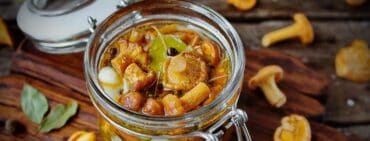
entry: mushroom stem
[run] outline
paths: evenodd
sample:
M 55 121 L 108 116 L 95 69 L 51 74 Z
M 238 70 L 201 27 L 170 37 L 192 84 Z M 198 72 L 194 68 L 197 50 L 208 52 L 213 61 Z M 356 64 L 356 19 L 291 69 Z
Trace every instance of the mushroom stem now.
M 297 13 L 293 15 L 294 23 L 289 26 L 283 28 L 266 34 L 262 39 L 262 43 L 264 47 L 267 47 L 272 44 L 286 39 L 297 38 L 304 44 L 308 44 L 312 42 L 314 38 L 314 32 L 311 24 L 307 17 L 303 14 L 301 13 Z
M 271 32 L 265 35 L 262 40 L 262 45 L 265 47 L 271 46 L 270 45 L 283 40 L 294 38 L 298 36 L 299 36 L 297 31 L 299 31 L 300 26 L 296 23 L 295 23 L 291 25 Z
M 286 97 L 280 90 L 277 86 L 274 77 L 271 77 L 267 79 L 268 80 L 264 82 L 264 84 L 259 85 L 262 90 L 263 91 L 265 96 L 271 105 L 272 105 L 278 108 L 282 106 L 286 101 Z

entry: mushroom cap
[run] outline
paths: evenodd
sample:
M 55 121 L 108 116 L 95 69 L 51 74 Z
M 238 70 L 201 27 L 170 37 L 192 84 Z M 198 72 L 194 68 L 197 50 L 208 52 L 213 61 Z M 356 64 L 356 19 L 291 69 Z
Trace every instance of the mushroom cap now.
M 285 141 L 291 139 L 289 140 L 302 141 L 311 141 L 311 128 L 309 123 L 307 119 L 304 117 L 300 115 L 292 114 L 293 115 L 286 116 L 282 118 L 281 122 L 281 126 L 280 126 L 275 130 L 274 137 L 274 141 Z
M 199 57 L 193 54 L 189 53 L 182 53 L 167 59 L 163 64 L 163 78 L 162 76 L 163 82 L 162 80 L 163 84 L 164 87 L 176 90 L 182 90 L 186 91 L 191 89 L 196 86 L 199 82 L 204 82 L 207 78 L 208 76 L 206 63 Z
M 251 78 L 248 83 L 248 87 L 251 89 L 254 89 L 259 86 L 259 85 L 267 80 L 271 77 L 274 77 L 275 81 L 280 81 L 283 77 L 283 70 L 280 66 L 276 65 L 268 65 L 270 66 L 266 66 L 258 71 L 258 73 Z
M 360 6 L 366 2 L 368 0 L 346 0 L 346 3 L 351 6 Z
M 367 41 L 355 39 L 350 46 L 346 47 L 340 49 L 336 55 L 335 60 L 335 67 L 337 76 L 356 82 L 366 82 L 370 81 L 370 51 L 366 42 Z
M 314 32 L 309 20 L 308 19 L 304 14 L 300 13 L 297 13 L 293 16 L 296 26 L 298 26 L 299 30 L 299 37 L 302 43 L 307 44 L 312 42 L 314 38 Z
M 256 0 L 228 0 L 227 2 L 234 5 L 234 6 L 240 10 L 249 10 L 253 8 L 256 4 Z

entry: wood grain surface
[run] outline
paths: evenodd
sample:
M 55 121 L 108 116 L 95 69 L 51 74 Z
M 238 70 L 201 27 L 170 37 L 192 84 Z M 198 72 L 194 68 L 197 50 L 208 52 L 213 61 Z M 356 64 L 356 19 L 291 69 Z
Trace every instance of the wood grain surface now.
M 257 0 L 257 4 L 255 8 L 254 8 L 249 11 L 242 11 L 238 10 L 231 5 L 225 3 L 227 0 L 198 0 L 197 2 L 207 5 L 211 7 L 229 19 L 233 21 L 259 21 L 263 20 L 286 19 L 290 19 L 291 15 L 296 12 L 303 12 L 312 19 L 319 20 L 341 20 L 346 19 L 357 20 L 370 19 L 370 4 L 369 2 L 359 7 L 352 7 L 346 4 L 344 0 L 308 0 L 304 1 L 300 0 Z
M 352 140 L 339 132 L 332 128 L 317 121 L 324 114 L 325 110 L 324 105 L 320 102 L 320 98 L 326 95 L 322 92 L 328 87 L 328 78 L 323 74 L 315 71 L 304 65 L 302 61 L 296 57 L 268 49 L 261 49 L 255 50 L 245 49 L 247 61 L 245 76 L 245 82 L 253 75 L 261 68 L 266 65 L 273 64 L 281 65 L 285 71 L 283 79 L 279 85 L 287 96 L 288 102 L 282 108 L 278 109 L 274 108 L 268 104 L 263 95 L 259 90 L 254 91 L 248 90 L 245 83 L 238 106 L 248 112 L 250 121 L 249 119 L 248 125 L 255 140 L 270 140 L 276 127 L 280 124 L 281 117 L 285 115 L 295 113 L 303 115 L 309 118 L 313 127 L 313 133 L 314 139 L 319 141 L 324 140 Z M 73 118 L 68 126 L 60 130 L 47 135 L 52 138 L 61 139 L 71 134 L 74 130 L 73 126 L 84 125 L 79 128 L 90 130 L 96 130 L 96 126 L 95 121 L 96 117 L 92 106 L 89 102 L 88 96 L 85 89 L 81 89 L 84 84 L 84 78 L 80 75 L 83 71 L 81 67 L 75 67 L 82 63 L 82 54 L 74 54 L 69 56 L 49 55 L 35 50 L 26 39 L 21 49 L 20 47 L 14 56 L 13 69 L 14 75 L 0 79 L 0 91 L 6 91 L 10 89 L 12 93 L 3 97 L 8 97 L 10 98 L 0 99 L 0 103 L 8 103 L 0 105 L 6 111 L 10 103 L 13 108 L 13 112 L 18 112 L 12 117 L 4 117 L 17 119 L 29 127 L 26 135 L 37 139 L 45 137 L 44 135 L 35 133 L 36 130 L 31 130 L 37 128 L 32 124 L 29 128 L 30 121 L 25 118 L 19 107 L 19 100 L 14 100 L 17 102 L 9 102 L 19 97 L 21 86 L 25 83 L 29 83 L 39 89 L 52 101 L 52 105 L 59 102 L 64 103 L 70 99 L 74 99 L 78 100 L 80 104 L 86 105 L 86 108 L 81 107 L 77 117 Z M 69 132 L 64 132 L 66 128 Z M 80 86 L 71 86 L 75 84 Z
M 7 130 L 5 129 L 0 130 L 0 136 L 1 140 L 22 140 L 26 139 L 27 141 L 48 140 L 63 140 L 67 139 L 70 135 L 77 131 L 81 130 L 94 131 L 97 133 L 97 114 L 95 110 L 86 93 L 79 93 L 75 91 L 54 85 L 42 80 L 24 76 L 24 75 L 11 74 L 11 75 L 4 77 L 0 77 L 0 112 L 1 113 L 0 119 L 3 122 L 10 119 L 15 120 L 21 123 L 25 128 L 25 130 L 18 133 L 13 134 L 9 134 Z M 38 132 L 38 125 L 29 120 L 26 116 L 22 111 L 21 107 L 20 98 L 21 91 L 24 84 L 29 84 L 36 88 L 46 96 L 50 107 L 53 107 L 57 104 L 61 103 L 65 104 L 72 100 L 78 101 L 79 106 L 78 113 L 74 117 L 70 119 L 66 126 L 58 130 L 53 131 L 45 134 Z M 16 128 L 22 128 L 20 127 L 13 127 Z
M 278 85 L 286 95 L 288 100 L 286 104 L 280 109 L 274 108 L 268 104 L 260 90 L 251 91 L 244 85 L 238 107 L 247 111 L 249 117 L 248 126 L 254 140 L 259 141 L 271 140 L 275 129 L 280 125 L 280 119 L 287 114 L 295 113 L 303 115 L 309 119 L 312 130 L 313 141 L 353 141 L 370 140 L 370 83 L 355 83 L 335 77 L 334 58 L 337 51 L 341 48 L 351 43 L 352 39 L 362 39 L 370 43 L 370 1 L 359 7 L 350 7 L 342 0 L 312 0 L 308 1 L 296 0 L 258 0 L 257 7 L 249 11 L 240 11 L 225 3 L 226 0 L 197 0 L 201 3 L 205 4 L 219 12 L 232 22 L 244 42 L 247 63 L 245 75 L 245 82 L 263 66 L 271 64 L 281 65 L 285 71 L 284 78 Z M 13 56 L 10 75 L 0 78 L 0 140 L 65 140 L 74 132 L 78 130 L 85 130 L 97 132 L 98 128 L 96 123 L 97 114 L 89 99 L 86 89 L 83 73 L 82 53 L 63 55 L 51 55 L 37 51 L 28 40 L 23 40 L 20 44 Z M 20 91 L 25 83 L 31 84 L 45 94 L 51 107 L 59 103 L 66 103 L 71 100 L 77 100 L 80 107 L 76 116 L 69 120 L 66 126 L 46 134 L 37 133 L 38 126 L 25 117 L 20 108 Z M 292 23 L 291 15 L 296 12 L 303 12 L 310 18 L 315 31 L 315 38 L 314 43 L 306 46 L 301 45 L 296 39 L 279 43 L 267 49 L 261 49 L 260 40 L 265 33 L 288 25 Z M 20 122 L 25 129 L 18 133 L 10 134 L 5 127 L 5 122 L 10 119 Z M 351 132 L 360 135 L 362 139 L 352 135 Z M 11 27 L 16 27 L 15 21 L 11 21 Z M 347 105 L 350 100 L 355 105 Z M 12 19 L 11 15 L 6 19 Z
M 291 40 L 276 44 L 269 48 L 275 51 L 283 52 L 290 55 L 297 57 L 311 68 L 324 74 L 328 78 L 331 83 L 325 93 L 327 93 L 326 99 L 326 114 L 323 119 L 327 122 L 332 122 L 344 124 L 370 123 L 370 91 L 369 89 L 370 83 L 356 83 L 336 77 L 334 64 L 335 56 L 339 49 L 348 45 L 355 39 L 361 39 L 370 43 L 370 22 L 362 21 L 349 21 L 341 22 L 325 21 L 312 22 L 315 32 L 315 39 L 313 43 L 307 46 L 300 44 L 298 40 Z M 268 21 L 257 24 L 234 24 L 243 40 L 244 45 L 253 50 L 257 50 L 261 48 L 261 42 L 260 40 L 265 33 L 288 25 L 292 23 L 291 21 Z M 356 104 L 353 106 L 347 106 L 347 100 L 353 100 Z M 305 89 L 305 87 L 301 85 L 300 89 Z M 310 89 L 308 90 L 315 91 L 314 89 Z

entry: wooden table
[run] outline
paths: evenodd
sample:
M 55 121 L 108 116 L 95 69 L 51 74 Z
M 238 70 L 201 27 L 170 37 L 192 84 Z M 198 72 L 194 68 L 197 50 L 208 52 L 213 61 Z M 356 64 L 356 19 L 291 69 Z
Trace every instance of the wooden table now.
M 200 0 L 199 2 L 208 5 L 229 19 L 242 37 L 245 48 L 247 63 L 245 75 L 245 82 L 263 66 L 271 64 L 277 64 L 283 67 L 285 71 L 285 77 L 279 85 L 288 98 L 288 102 L 280 109 L 273 108 L 268 104 L 260 91 L 251 91 L 244 85 L 238 107 L 247 111 L 249 117 L 248 126 L 255 141 L 271 140 L 275 129 L 279 126 L 281 117 L 294 113 L 306 116 L 311 122 L 313 141 L 350 141 L 370 140 L 370 87 L 369 83 L 355 83 L 345 80 L 336 77 L 334 67 L 334 57 L 339 48 L 346 46 L 354 39 L 358 38 L 363 39 L 370 43 L 370 2 L 360 7 L 354 8 L 346 5 L 344 1 L 323 0 L 317 1 L 285 0 L 259 0 L 255 9 L 245 12 L 237 10 L 222 0 Z M 13 55 L 10 75 L 0 77 L 0 118 L 1 122 L 0 135 L 0 140 L 61 140 L 65 140 L 75 131 L 80 130 L 97 131 L 97 114 L 89 99 L 85 86 L 82 70 L 82 53 L 63 55 L 50 55 L 36 51 L 28 40 L 23 39 Z M 20 91 L 25 83 L 29 83 L 45 94 L 51 106 L 73 100 L 78 101 L 80 107 L 78 114 L 69 121 L 65 127 L 46 134 L 38 133 L 37 126 L 25 117 L 20 108 Z M 262 49 L 260 44 L 262 36 L 268 32 L 292 23 L 291 15 L 295 12 L 303 12 L 310 18 L 315 30 L 315 40 L 313 44 L 305 46 L 294 40 L 277 44 L 267 49 Z M 4 120 L 14 119 L 18 121 L 26 128 L 22 132 L 10 135 L 4 127 Z M 355 103 L 347 105 L 348 102 Z

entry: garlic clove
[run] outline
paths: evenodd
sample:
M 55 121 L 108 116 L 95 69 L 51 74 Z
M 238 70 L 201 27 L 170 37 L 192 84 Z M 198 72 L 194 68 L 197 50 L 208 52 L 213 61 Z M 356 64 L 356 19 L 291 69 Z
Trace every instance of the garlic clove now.
M 98 74 L 98 78 L 100 82 L 108 85 L 119 85 L 120 82 L 118 74 L 117 74 L 113 68 L 108 66 L 109 67 L 105 67 L 100 70 Z

